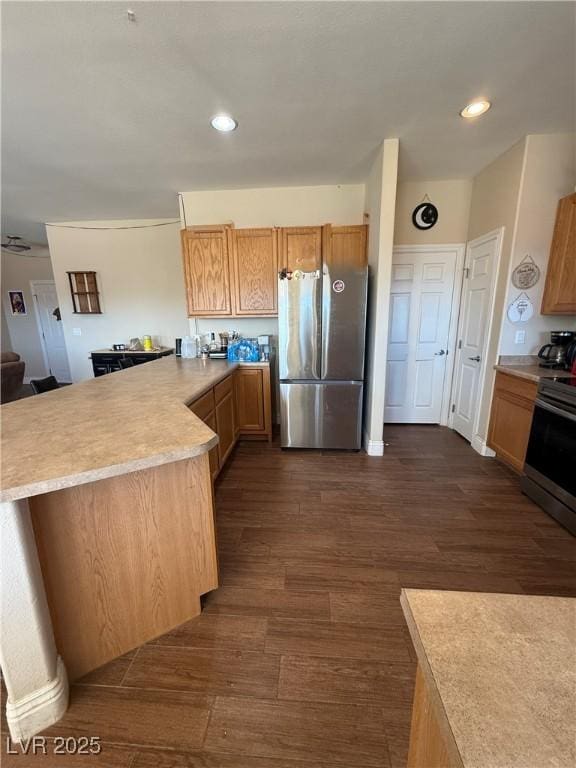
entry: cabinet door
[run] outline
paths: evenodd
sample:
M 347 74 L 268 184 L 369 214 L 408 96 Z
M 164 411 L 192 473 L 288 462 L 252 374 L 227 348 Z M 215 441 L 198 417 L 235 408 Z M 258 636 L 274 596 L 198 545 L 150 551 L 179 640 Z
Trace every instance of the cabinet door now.
M 279 265 L 280 269 L 313 271 L 321 268 L 322 254 L 322 227 L 292 227 L 280 229 L 280 254 Z
M 271 227 L 264 229 L 230 229 L 230 238 L 234 277 L 234 315 L 277 315 L 277 283 L 278 279 L 277 242 L 277 231 Z
M 233 394 L 231 390 L 216 406 L 216 425 L 219 438 L 218 451 L 220 469 L 223 466 L 228 456 L 234 445 L 235 439 L 234 411 Z
M 559 201 L 556 220 L 550 253 L 541 310 L 542 314 L 576 314 L 576 192 L 563 198 Z
M 211 475 L 213 479 L 217 476 L 219 469 L 219 447 L 216 446 L 209 451 L 209 463 Z M 218 433 L 215 413 L 211 411 L 203 420 L 209 428 Z
M 325 261 L 329 261 L 334 270 L 342 269 L 347 270 L 366 267 L 368 263 L 367 256 L 367 225 L 359 225 L 335 227 L 326 224 L 323 229 L 323 245 Z
M 239 436 L 240 432 L 239 407 L 239 403 L 238 399 L 239 393 L 239 388 L 238 384 L 239 380 L 239 371 L 237 370 L 233 375 L 232 381 L 233 383 L 233 390 L 234 422 L 234 430 L 235 440 L 237 440 Z
M 231 314 L 231 307 L 227 229 L 222 227 L 210 229 L 186 229 L 181 231 L 182 247 L 188 310 L 189 316 L 227 316 Z
M 263 370 L 255 368 L 246 368 L 237 370 L 237 397 L 239 429 L 243 431 L 263 431 L 265 427 Z

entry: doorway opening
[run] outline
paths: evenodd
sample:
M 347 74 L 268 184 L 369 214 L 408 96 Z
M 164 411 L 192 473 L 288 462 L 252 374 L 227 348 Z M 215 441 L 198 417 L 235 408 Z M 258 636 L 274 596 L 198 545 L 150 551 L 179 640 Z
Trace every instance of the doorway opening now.
M 487 369 L 486 350 L 493 323 L 496 278 L 499 266 L 504 229 L 500 228 L 465 244 L 429 246 L 398 246 L 394 248 L 391 281 L 385 402 L 385 423 L 439 424 L 452 428 L 475 447 L 479 424 L 479 407 Z
M 54 281 L 50 280 L 32 280 L 30 284 L 33 297 L 37 324 L 46 368 L 50 375 L 55 376 L 59 383 L 68 383 L 72 381 L 60 312 L 58 298 Z

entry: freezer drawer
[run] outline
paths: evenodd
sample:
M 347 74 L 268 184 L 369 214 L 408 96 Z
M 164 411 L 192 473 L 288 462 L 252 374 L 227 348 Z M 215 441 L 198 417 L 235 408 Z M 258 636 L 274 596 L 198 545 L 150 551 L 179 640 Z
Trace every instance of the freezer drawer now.
M 282 447 L 338 449 L 361 449 L 361 425 L 363 382 L 280 382 L 281 442 Z

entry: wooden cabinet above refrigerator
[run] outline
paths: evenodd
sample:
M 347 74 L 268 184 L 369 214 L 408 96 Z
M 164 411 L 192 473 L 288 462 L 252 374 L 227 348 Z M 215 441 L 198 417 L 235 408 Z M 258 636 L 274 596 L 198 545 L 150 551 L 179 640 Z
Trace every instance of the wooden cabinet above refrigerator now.
M 321 269 L 323 254 L 330 252 L 333 256 L 358 266 L 366 263 L 367 225 L 335 227 L 328 224 L 323 227 L 249 228 L 245 229 L 227 225 L 189 227 L 181 231 L 183 262 L 189 316 L 225 317 L 277 316 L 278 269 L 309 271 Z

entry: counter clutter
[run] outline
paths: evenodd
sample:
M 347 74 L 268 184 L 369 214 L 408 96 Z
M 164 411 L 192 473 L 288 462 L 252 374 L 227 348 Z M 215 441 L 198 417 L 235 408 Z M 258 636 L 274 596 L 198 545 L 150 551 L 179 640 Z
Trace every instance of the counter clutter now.
M 512 768 L 543 767 L 568 768 L 576 764 L 576 742 L 574 738 L 574 717 L 576 709 L 576 667 L 573 660 L 576 635 L 576 600 L 571 598 L 421 590 L 402 590 L 401 602 L 418 660 L 408 764 L 409 768 L 429 768 L 433 766 L 472 768 L 501 767 Z

